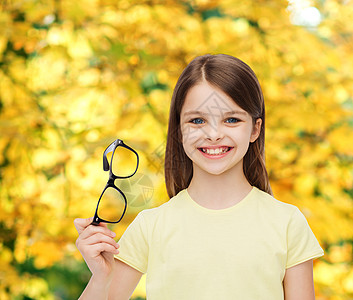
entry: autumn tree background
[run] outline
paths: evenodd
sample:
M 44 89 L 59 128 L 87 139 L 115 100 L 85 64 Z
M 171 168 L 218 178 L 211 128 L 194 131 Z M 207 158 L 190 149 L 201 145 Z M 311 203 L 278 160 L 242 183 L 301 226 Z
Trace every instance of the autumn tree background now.
M 138 212 L 145 208 L 156 206 L 168 200 L 164 185 L 163 162 L 170 99 L 178 76 L 193 57 L 207 53 L 226 53 L 240 58 L 250 65 L 258 76 L 264 92 L 266 104 L 266 160 L 275 196 L 282 201 L 294 204 L 300 208 L 325 251 L 325 256 L 313 262 L 317 300 L 353 299 L 352 247 L 353 243 L 353 56 L 353 2 L 349 0 L 292 1 L 272 0 L 263 1 L 215 0 L 176 1 L 76 0 L 17 1 L 3 0 L 0 7 L 0 273 L 0 299 L 75 299 L 82 292 L 90 274 L 75 246 L 77 234 L 73 224 L 74 217 L 92 217 L 99 196 L 108 176 L 102 169 L 102 152 L 108 144 L 118 137 L 138 151 L 141 161 L 138 175 L 146 180 L 134 183 L 131 193 L 139 202 L 129 206 L 128 213 L 120 225 L 113 227 L 119 237 Z M 144 297 L 143 279 L 133 297 Z M 153 191 L 153 197 L 143 195 L 145 187 Z

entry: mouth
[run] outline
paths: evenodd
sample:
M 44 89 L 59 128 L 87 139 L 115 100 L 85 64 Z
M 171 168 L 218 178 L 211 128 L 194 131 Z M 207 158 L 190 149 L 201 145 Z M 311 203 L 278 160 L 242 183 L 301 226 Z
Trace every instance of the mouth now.
M 226 153 L 232 149 L 233 149 L 233 147 L 221 146 L 222 147 L 214 148 L 198 148 L 198 150 L 208 155 L 212 155 L 214 156 L 221 155 Z

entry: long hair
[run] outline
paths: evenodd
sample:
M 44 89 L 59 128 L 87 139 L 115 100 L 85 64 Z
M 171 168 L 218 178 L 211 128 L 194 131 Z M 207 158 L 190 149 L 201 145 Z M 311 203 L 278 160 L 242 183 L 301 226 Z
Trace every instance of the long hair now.
M 260 134 L 256 141 L 250 144 L 247 152 L 244 157 L 243 164 L 243 171 L 245 176 L 250 184 L 272 195 L 272 191 L 269 180 L 265 164 L 264 146 L 265 142 L 265 112 L 264 99 L 262 91 L 256 75 L 249 66 L 239 59 L 229 55 L 221 54 L 213 55 L 207 54 L 195 58 L 189 63 L 180 76 L 176 84 L 171 101 L 165 159 L 165 179 L 168 196 L 172 197 L 182 190 L 188 187 L 193 175 L 193 167 L 192 162 L 186 154 L 183 148 L 182 141 L 182 135 L 180 125 L 180 115 L 187 93 L 192 87 L 201 82 L 205 81 L 212 85 L 217 87 L 230 97 L 236 104 L 247 112 L 252 118 L 254 125 L 258 118 L 262 118 L 262 122 Z

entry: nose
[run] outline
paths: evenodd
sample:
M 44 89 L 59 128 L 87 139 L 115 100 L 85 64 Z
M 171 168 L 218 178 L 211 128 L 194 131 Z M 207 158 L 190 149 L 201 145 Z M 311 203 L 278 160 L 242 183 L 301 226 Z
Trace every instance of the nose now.
M 210 123 L 206 126 L 204 128 L 205 135 L 207 140 L 212 141 L 217 141 L 221 140 L 224 136 L 224 134 L 220 125 L 216 124 L 216 122 L 214 123 Z

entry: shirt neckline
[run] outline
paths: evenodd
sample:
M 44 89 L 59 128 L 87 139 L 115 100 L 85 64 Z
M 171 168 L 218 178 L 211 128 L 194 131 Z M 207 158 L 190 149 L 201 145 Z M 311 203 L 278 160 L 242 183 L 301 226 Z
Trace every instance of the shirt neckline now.
M 207 208 L 199 204 L 195 201 L 192 199 L 187 190 L 188 189 L 184 189 L 184 193 L 188 201 L 188 202 L 192 204 L 192 206 L 201 211 L 213 214 L 218 214 L 227 213 L 231 211 L 233 211 L 240 208 L 246 204 L 255 192 L 257 187 L 253 186 L 249 193 L 240 201 L 235 204 L 234 205 L 227 208 L 219 209 L 213 209 Z

